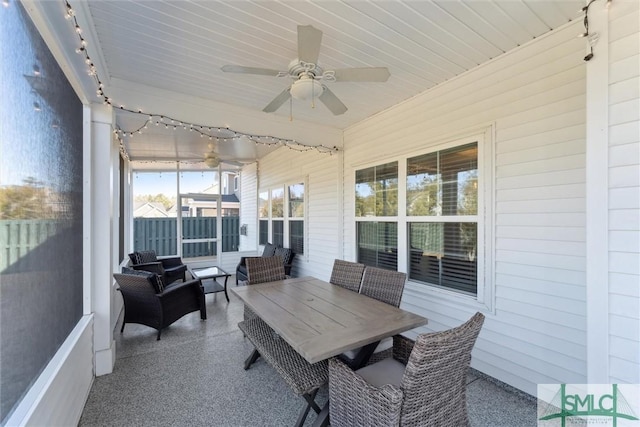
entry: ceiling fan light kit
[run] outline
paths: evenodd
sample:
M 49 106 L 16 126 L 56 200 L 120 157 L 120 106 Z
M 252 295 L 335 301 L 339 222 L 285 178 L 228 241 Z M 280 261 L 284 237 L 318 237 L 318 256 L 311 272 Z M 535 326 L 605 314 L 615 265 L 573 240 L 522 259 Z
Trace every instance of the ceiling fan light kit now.
M 322 94 L 323 90 L 323 85 L 316 80 L 312 77 L 306 76 L 302 76 L 299 80 L 295 81 L 291 86 L 290 91 L 291 96 L 295 99 L 300 100 L 310 100 L 318 97 Z
M 204 163 L 210 168 L 215 168 L 219 166 L 220 162 L 219 158 L 217 156 L 214 152 L 209 152 L 205 154 L 204 159 Z
M 386 82 L 390 75 L 388 69 L 384 67 L 371 67 L 351 68 L 332 70 L 324 70 L 317 65 L 323 32 L 310 25 L 302 26 L 298 25 L 297 29 L 298 33 L 298 57 L 289 63 L 288 72 L 255 67 L 249 67 L 234 65 L 226 65 L 221 68 L 223 72 L 281 77 L 289 76 L 293 82 L 290 86 L 273 99 L 262 111 L 267 112 L 276 112 L 284 103 L 292 98 L 298 100 L 311 100 L 314 107 L 313 101 L 317 98 L 336 116 L 346 112 L 347 108 L 340 100 L 323 82 Z

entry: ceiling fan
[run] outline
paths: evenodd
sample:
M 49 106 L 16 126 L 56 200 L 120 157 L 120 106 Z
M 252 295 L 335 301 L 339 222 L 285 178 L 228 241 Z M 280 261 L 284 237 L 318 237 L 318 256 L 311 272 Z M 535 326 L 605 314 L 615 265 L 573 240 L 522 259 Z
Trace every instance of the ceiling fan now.
M 336 116 L 346 112 L 347 108 L 333 92 L 323 82 L 386 82 L 391 74 L 386 67 L 369 67 L 326 70 L 317 65 L 323 32 L 310 25 L 302 26 L 298 25 L 297 29 L 298 39 L 298 58 L 290 62 L 288 71 L 280 71 L 271 69 L 241 66 L 237 65 L 224 65 L 221 71 L 233 73 L 263 75 L 277 77 L 288 77 L 292 78 L 292 84 L 272 100 L 262 111 L 267 112 L 274 112 L 288 100 L 292 98 L 303 100 L 312 100 L 312 106 L 316 97 Z
M 209 151 L 206 152 L 202 158 L 202 162 L 210 168 L 213 169 L 217 168 L 220 163 L 225 163 L 232 166 L 240 167 L 252 162 L 248 161 L 240 161 L 221 158 L 213 144 L 209 143 Z

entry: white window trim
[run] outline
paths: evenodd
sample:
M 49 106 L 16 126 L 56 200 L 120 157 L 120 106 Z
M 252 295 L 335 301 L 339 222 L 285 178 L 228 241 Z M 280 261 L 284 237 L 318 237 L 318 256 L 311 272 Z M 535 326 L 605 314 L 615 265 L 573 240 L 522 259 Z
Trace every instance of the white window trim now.
M 265 247 L 259 243 L 259 222 L 266 219 L 268 222 L 268 241 L 273 241 L 273 220 L 283 220 L 283 246 L 288 247 L 290 242 L 289 229 L 289 220 L 303 220 L 304 224 L 304 254 L 296 253 L 296 259 L 300 258 L 308 261 L 308 256 L 309 222 L 308 217 L 309 207 L 308 184 L 308 175 L 302 178 L 288 180 L 282 184 L 273 185 L 259 189 L 257 193 L 258 201 L 258 234 L 257 232 L 258 247 Z M 304 184 L 304 216 L 289 218 L 289 207 L 288 186 L 298 184 Z M 272 197 L 271 199 L 272 190 L 281 189 L 284 191 L 283 204 L 284 202 L 283 213 L 283 217 L 272 217 Z M 267 193 L 268 216 L 265 218 L 259 216 L 260 202 L 260 193 Z
M 494 166 L 495 126 L 491 124 L 482 128 L 469 131 L 430 145 L 427 149 L 424 148 L 403 154 L 397 157 L 380 159 L 364 164 L 353 165 L 351 175 L 355 177 L 356 170 L 396 161 L 398 162 L 398 217 L 356 217 L 354 211 L 353 250 L 353 259 L 357 259 L 356 222 L 398 222 L 398 270 L 408 274 L 407 227 L 408 222 L 419 222 L 420 217 L 406 216 L 406 180 L 407 176 L 406 163 L 408 158 L 431 152 L 439 151 L 477 141 L 478 145 L 478 169 L 479 173 L 478 188 L 478 272 L 477 295 L 473 295 L 408 279 L 405 288 L 407 294 L 439 301 L 443 304 L 462 306 L 493 313 L 495 309 L 495 279 L 493 266 L 495 258 L 495 224 L 493 208 L 494 204 L 495 184 Z M 353 199 L 350 203 L 355 203 L 355 178 L 353 179 Z M 446 217 L 441 221 L 450 221 Z

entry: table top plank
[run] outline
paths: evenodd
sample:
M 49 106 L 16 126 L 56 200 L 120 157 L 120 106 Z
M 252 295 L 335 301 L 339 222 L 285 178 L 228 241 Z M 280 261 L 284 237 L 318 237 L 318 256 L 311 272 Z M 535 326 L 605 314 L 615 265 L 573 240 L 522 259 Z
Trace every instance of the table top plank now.
M 324 311 L 317 309 L 319 301 L 307 293 L 299 293 L 292 295 L 287 292 L 279 292 L 279 289 L 266 287 L 260 290 L 260 293 L 285 311 L 292 314 L 303 323 L 310 328 L 320 333 L 327 332 L 343 326 Z M 294 287 L 292 285 L 286 287 Z
M 344 352 L 427 323 L 426 318 L 332 284 L 310 277 L 304 277 L 235 288 L 231 290 L 311 364 Z
M 252 292 L 244 294 L 238 292 L 241 288 L 231 288 L 232 292 L 242 299 L 244 303 L 256 313 L 281 335 L 286 336 L 295 341 L 307 339 L 311 336 L 320 334 L 311 328 L 305 323 L 300 321 L 295 315 L 284 310 L 277 304 L 260 292 Z M 275 322 L 270 321 L 276 318 Z
M 383 316 L 396 311 L 395 307 L 375 299 L 367 297 L 347 289 L 313 278 L 306 277 L 290 284 L 295 285 L 281 289 L 281 292 L 289 293 L 294 292 L 298 289 L 303 292 L 312 295 L 325 301 L 333 307 L 347 312 L 359 318 L 368 318 L 374 316 Z
M 309 283 L 294 283 L 289 286 L 273 291 L 279 295 L 286 295 L 286 297 L 294 299 L 301 302 L 313 311 L 318 312 L 321 317 L 327 319 L 331 319 L 332 321 L 344 326 L 359 322 L 359 317 L 350 311 L 336 305 L 322 293 L 313 292 L 317 287 Z M 263 292 L 271 292 L 265 289 Z

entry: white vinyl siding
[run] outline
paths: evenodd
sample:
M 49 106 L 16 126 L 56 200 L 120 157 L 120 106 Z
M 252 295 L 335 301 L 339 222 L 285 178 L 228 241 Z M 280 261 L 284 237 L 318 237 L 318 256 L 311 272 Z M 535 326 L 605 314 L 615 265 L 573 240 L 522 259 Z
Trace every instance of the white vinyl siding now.
M 537 383 L 578 383 L 586 381 L 585 197 L 585 94 L 584 40 L 575 38 L 581 26 L 575 22 L 345 130 L 345 224 L 354 224 L 354 171 L 364 165 L 388 161 L 402 155 L 423 152 L 431 146 L 478 132 L 494 133 L 487 143 L 493 151 L 489 167 L 493 172 L 493 191 L 487 207 L 493 227 L 486 239 L 486 257 L 490 260 L 483 285 L 493 292 L 493 310 L 484 310 L 487 318 L 474 352 L 473 367 L 534 395 Z M 426 316 L 430 324 L 414 333 L 429 330 L 440 330 L 458 325 L 468 319 L 480 306 L 467 299 L 424 290 L 424 286 L 409 282 L 405 288 L 402 307 Z M 345 228 L 344 254 L 355 253 L 354 226 Z
M 305 225 L 305 255 L 296 255 L 293 262 L 292 275 L 298 277 L 310 275 L 323 279 L 329 279 L 331 267 L 335 258 L 340 258 L 340 207 L 339 184 L 341 177 L 341 154 L 323 154 L 310 151 L 306 152 L 298 152 L 286 149 L 280 149 L 262 159 L 259 164 L 260 176 L 260 188 L 265 189 L 273 186 L 301 182 L 305 181 L 305 202 L 307 211 Z
M 537 383 L 583 383 L 587 381 L 586 238 L 586 91 L 585 40 L 574 37 L 583 27 L 578 20 L 345 130 L 343 152 L 332 156 L 277 150 L 259 163 L 261 189 L 307 176 L 309 252 L 293 266 L 296 274 L 328 278 L 334 258 L 355 260 L 356 246 L 354 201 L 355 170 L 436 149 L 438 145 L 480 132 L 485 133 L 492 192 L 483 196 L 487 205 L 481 215 L 492 224 L 485 238 L 487 262 L 483 285 L 490 291 L 485 308 L 472 298 L 425 290 L 423 286 L 408 282 L 401 307 L 426 316 L 430 324 L 407 335 L 457 326 L 479 309 L 488 316 L 473 353 L 473 367 L 534 395 Z M 640 224 L 640 103 L 638 94 L 640 61 L 638 2 L 614 2 L 609 13 L 609 48 L 600 51 L 609 56 L 609 234 L 609 307 L 601 307 L 609 313 L 610 382 L 640 382 Z M 406 254 L 399 253 L 399 269 L 406 270 Z
M 638 2 L 619 2 L 609 13 L 609 201 L 609 349 L 609 375 L 611 383 L 640 383 L 640 163 L 640 7 Z
M 247 236 L 240 235 L 239 251 L 253 251 L 257 249 L 258 235 L 258 225 L 256 220 L 257 216 L 258 208 L 257 202 L 258 198 L 257 191 L 257 169 L 256 164 L 251 164 L 244 167 L 240 176 L 241 180 L 241 185 L 242 191 L 240 197 L 240 222 L 241 226 L 247 224 Z

